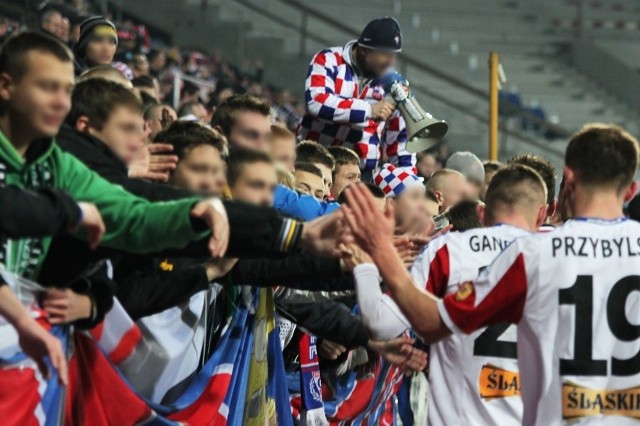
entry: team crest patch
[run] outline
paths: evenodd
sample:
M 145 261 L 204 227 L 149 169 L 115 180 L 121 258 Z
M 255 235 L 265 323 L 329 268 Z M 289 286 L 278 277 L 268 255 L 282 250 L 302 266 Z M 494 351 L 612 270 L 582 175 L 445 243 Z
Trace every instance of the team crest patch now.
M 462 301 L 466 299 L 473 294 L 473 290 L 474 291 L 472 282 L 468 281 L 461 285 L 456 293 L 456 300 L 458 301 Z

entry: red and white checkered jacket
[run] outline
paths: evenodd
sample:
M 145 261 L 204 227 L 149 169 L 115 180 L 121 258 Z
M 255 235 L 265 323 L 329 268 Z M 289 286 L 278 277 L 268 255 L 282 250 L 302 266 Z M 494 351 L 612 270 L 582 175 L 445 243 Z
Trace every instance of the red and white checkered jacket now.
M 305 85 L 305 97 L 307 105 L 307 111 L 298 128 L 298 140 L 314 140 L 325 146 L 345 146 L 356 151 L 361 159 L 361 169 L 372 170 L 377 168 L 384 147 L 386 156 L 389 162 L 399 167 L 413 168 L 415 164 L 415 156 L 406 150 L 407 135 L 405 122 L 397 109 L 386 122 L 378 122 L 371 119 L 371 104 L 378 102 L 384 97 L 385 92 L 377 79 L 369 79 L 360 87 L 355 70 L 351 63 L 351 49 L 356 41 L 351 41 L 343 47 L 333 47 L 318 52 L 311 61 Z

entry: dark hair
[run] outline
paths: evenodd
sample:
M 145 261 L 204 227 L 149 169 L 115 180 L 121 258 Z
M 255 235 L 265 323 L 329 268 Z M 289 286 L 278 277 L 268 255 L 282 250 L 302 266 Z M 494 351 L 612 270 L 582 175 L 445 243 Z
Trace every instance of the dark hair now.
M 184 121 L 175 121 L 166 129 L 158 133 L 154 138 L 154 142 L 171 144 L 173 147 L 173 153 L 178 156 L 180 162 L 193 149 L 199 146 L 206 145 L 211 146 L 218 150 L 222 156 L 227 156 L 227 143 L 226 138 L 217 131 L 196 122 Z
M 316 142 L 305 140 L 296 146 L 296 153 L 297 161 L 324 165 L 333 171 L 335 166 L 335 160 L 328 150 L 328 149 Z
M 155 88 L 155 78 L 151 76 L 147 75 L 144 75 L 133 78 L 131 81 L 133 87 L 154 88 Z
M 240 148 L 235 148 L 230 153 L 227 162 L 227 180 L 230 186 L 233 186 L 241 174 L 245 164 L 265 163 L 270 164 L 274 164 L 269 155 L 263 152 L 255 150 Z
M 143 91 L 140 91 L 139 94 L 140 98 L 142 101 L 142 106 L 143 116 L 144 116 L 149 108 L 155 105 L 159 105 L 160 103 L 157 99 L 147 93 Z
M 355 151 L 345 147 L 337 146 L 327 148 L 329 152 L 334 159 L 335 163 L 334 176 L 338 169 L 338 168 L 347 165 L 353 165 L 360 166 L 360 159 Z
M 555 167 L 545 158 L 534 154 L 525 154 L 512 157 L 508 160 L 508 164 L 521 164 L 532 168 L 541 176 L 546 186 L 547 192 L 547 204 L 552 204 L 555 198 L 555 190 L 557 174 Z
M 53 37 L 45 34 L 30 32 L 24 32 L 8 39 L 0 49 L 0 73 L 8 73 L 15 80 L 20 80 L 26 72 L 26 62 L 25 57 L 29 52 L 34 51 L 50 54 L 54 56 L 62 62 L 73 62 L 73 55 L 70 49 L 62 43 Z
M 619 192 L 625 189 L 633 180 L 637 171 L 639 151 L 637 140 L 630 134 L 616 125 L 604 124 L 589 124 L 584 127 L 573 136 L 566 149 L 565 162 L 566 166 L 575 172 L 576 176 L 580 183 L 587 185 L 609 187 L 615 188 Z
M 496 161 L 485 161 L 483 164 L 485 175 L 490 172 L 496 172 L 501 169 L 505 166 L 502 162 Z
M 456 231 L 463 232 L 467 230 L 482 227 L 480 220 L 477 213 L 478 200 L 463 200 L 449 208 L 445 214 L 448 219 L 450 224 L 453 225 L 452 231 Z
M 189 101 L 184 104 L 178 109 L 177 114 L 178 117 L 184 117 L 190 114 L 193 114 L 194 110 L 198 105 L 202 105 L 204 108 L 204 105 L 199 101 Z
M 220 127 L 224 135 L 228 137 L 235 122 L 236 114 L 240 112 L 256 112 L 266 117 L 270 115 L 271 109 L 267 103 L 256 97 L 248 95 L 234 95 L 222 102 L 216 109 L 211 121 L 211 127 Z
M 375 198 L 380 199 L 384 199 L 385 195 L 382 189 L 381 189 L 376 185 L 369 183 L 364 182 L 359 184 L 365 185 L 370 192 Z M 345 191 L 342 191 L 337 198 L 337 202 L 341 204 L 347 204 L 346 193 Z
M 321 171 L 317 166 L 312 163 L 302 162 L 296 162 L 295 165 L 295 170 L 296 172 L 300 171 L 310 173 L 317 176 L 321 178 L 323 177 Z
M 486 209 L 486 213 L 489 219 L 494 219 L 493 214 L 499 206 L 513 207 L 519 205 L 530 207 L 535 207 L 538 202 L 546 202 L 546 186 L 540 175 L 533 169 L 527 166 L 518 164 L 511 164 L 497 172 L 489 185 L 485 198 Z
M 141 114 L 141 101 L 132 91 L 117 83 L 100 78 L 94 78 L 80 83 L 75 87 L 72 96 L 72 107 L 66 119 L 67 124 L 74 128 L 79 117 L 83 116 L 87 116 L 92 126 L 100 130 L 108 120 L 113 111 L 119 106 L 127 106 Z

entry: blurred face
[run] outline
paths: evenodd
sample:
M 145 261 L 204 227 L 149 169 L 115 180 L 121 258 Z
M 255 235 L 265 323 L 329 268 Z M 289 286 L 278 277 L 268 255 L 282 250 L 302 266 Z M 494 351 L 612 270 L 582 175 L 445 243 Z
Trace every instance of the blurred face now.
M 276 162 L 281 164 L 288 170 L 293 173 L 295 170 L 294 164 L 296 159 L 295 140 L 294 138 L 285 137 L 273 138 L 272 136 L 270 144 L 270 157 Z
M 447 179 L 444 190 L 437 193 L 436 195 L 440 201 L 440 213 L 445 212 L 448 208 L 462 200 L 470 198 L 472 192 L 469 184 L 463 176 L 457 175 L 449 175 Z
M 135 76 L 148 75 L 149 73 L 149 64 L 146 55 L 142 54 L 136 54 L 133 58 L 133 71 Z
M 397 226 L 404 226 L 413 223 L 422 223 L 427 215 L 426 207 L 424 201 L 425 188 L 421 186 L 414 186 L 405 190 L 398 196 L 392 199 L 394 206 Z
M 318 163 L 314 163 L 321 171 L 323 176 L 322 178 L 324 183 L 323 190 L 323 197 L 326 198 L 330 197 L 331 193 L 330 189 L 333 183 L 332 172 L 330 168 L 325 165 Z
M 42 28 L 48 32 L 58 37 L 59 37 L 62 31 L 62 28 L 64 24 L 63 21 L 64 19 L 61 14 L 55 13 L 50 15 L 48 19 L 42 24 Z
M 273 204 L 274 194 L 277 184 L 277 174 L 275 168 L 272 164 L 259 162 L 246 165 L 243 165 L 241 174 L 236 181 L 234 185 L 230 187 L 233 199 L 264 206 L 270 206 Z
M 396 53 L 383 52 L 367 49 L 363 49 L 364 53 L 362 56 L 364 63 L 360 64 L 365 72 L 373 76 L 380 77 L 394 65 L 396 60 Z
M 433 155 L 424 155 L 416 165 L 418 169 L 419 175 L 426 179 L 430 178 L 433 173 L 439 169 L 439 165 L 436 159 Z
M 71 106 L 71 95 L 74 85 L 73 63 L 69 62 L 63 62 L 51 54 L 32 51 L 25 56 L 25 71 L 23 75 L 14 78 L 5 73 L 0 74 L 0 97 L 7 106 L 14 127 L 20 130 L 21 138 L 29 142 L 35 138 L 52 137 L 57 134 L 61 125 Z
M 120 158 L 127 164 L 132 160 L 136 152 L 142 147 L 143 121 L 138 112 L 126 106 L 117 106 L 113 111 L 110 116 L 101 129 L 92 128 L 89 120 L 89 133 L 100 140 L 111 148 L 116 154 Z
M 171 177 L 171 183 L 181 188 L 196 192 L 212 195 L 220 195 L 226 183 L 225 164 L 218 150 L 212 146 L 208 145 L 201 145 L 195 147 L 188 152 L 182 160 L 178 162 L 177 166 Z
M 164 52 L 160 52 L 159 54 L 155 56 L 153 60 L 149 63 L 149 67 L 154 70 L 157 71 L 161 70 L 166 64 L 166 56 Z
M 425 209 L 426 213 L 428 217 L 434 217 L 438 215 L 439 213 L 439 206 L 437 202 L 425 197 L 424 199 Z
M 486 171 L 485 173 L 485 177 L 484 182 L 480 191 L 480 199 L 484 201 L 486 194 L 488 187 L 491 182 L 491 181 L 497 172 L 492 170 L 490 171 Z
M 145 132 L 147 132 L 147 139 L 150 141 L 154 139 L 157 134 L 177 119 L 177 113 L 170 107 L 163 105 L 154 108 L 151 115 L 147 121 L 145 121 Z
M 88 63 L 93 66 L 98 65 L 109 65 L 113 60 L 117 47 L 116 41 L 112 37 L 106 36 L 99 36 L 101 37 L 96 37 L 89 42 L 86 49 L 85 57 Z
M 265 152 L 269 152 L 270 122 L 269 117 L 256 112 L 248 111 L 236 113 L 235 121 L 228 138 L 232 146 L 258 150 Z
M 336 199 L 342 191 L 349 185 L 361 181 L 361 172 L 359 166 L 354 164 L 347 164 L 340 166 L 336 166 L 336 171 L 334 175 L 334 179 L 330 189 L 331 191 L 331 195 Z
M 317 199 L 318 201 L 322 201 L 324 198 L 324 183 L 322 178 L 318 176 L 308 172 L 302 171 L 296 171 L 295 174 L 296 181 L 296 185 L 295 189 L 300 192 L 305 194 L 310 195 Z

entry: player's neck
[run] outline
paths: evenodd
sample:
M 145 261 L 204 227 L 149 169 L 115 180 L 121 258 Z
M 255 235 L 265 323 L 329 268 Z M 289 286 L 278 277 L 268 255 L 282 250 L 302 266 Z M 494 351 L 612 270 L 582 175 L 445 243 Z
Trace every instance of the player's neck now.
M 496 215 L 492 223 L 488 224 L 491 226 L 494 226 L 502 224 L 507 225 L 531 232 L 535 232 L 535 225 L 530 224 L 528 220 L 524 217 L 520 215 L 516 214 L 503 214 L 499 215 Z
M 611 220 L 619 218 L 623 216 L 622 206 L 624 201 L 622 196 L 612 191 L 604 191 L 588 190 L 576 188 L 570 205 L 573 217 L 596 218 L 598 219 Z

